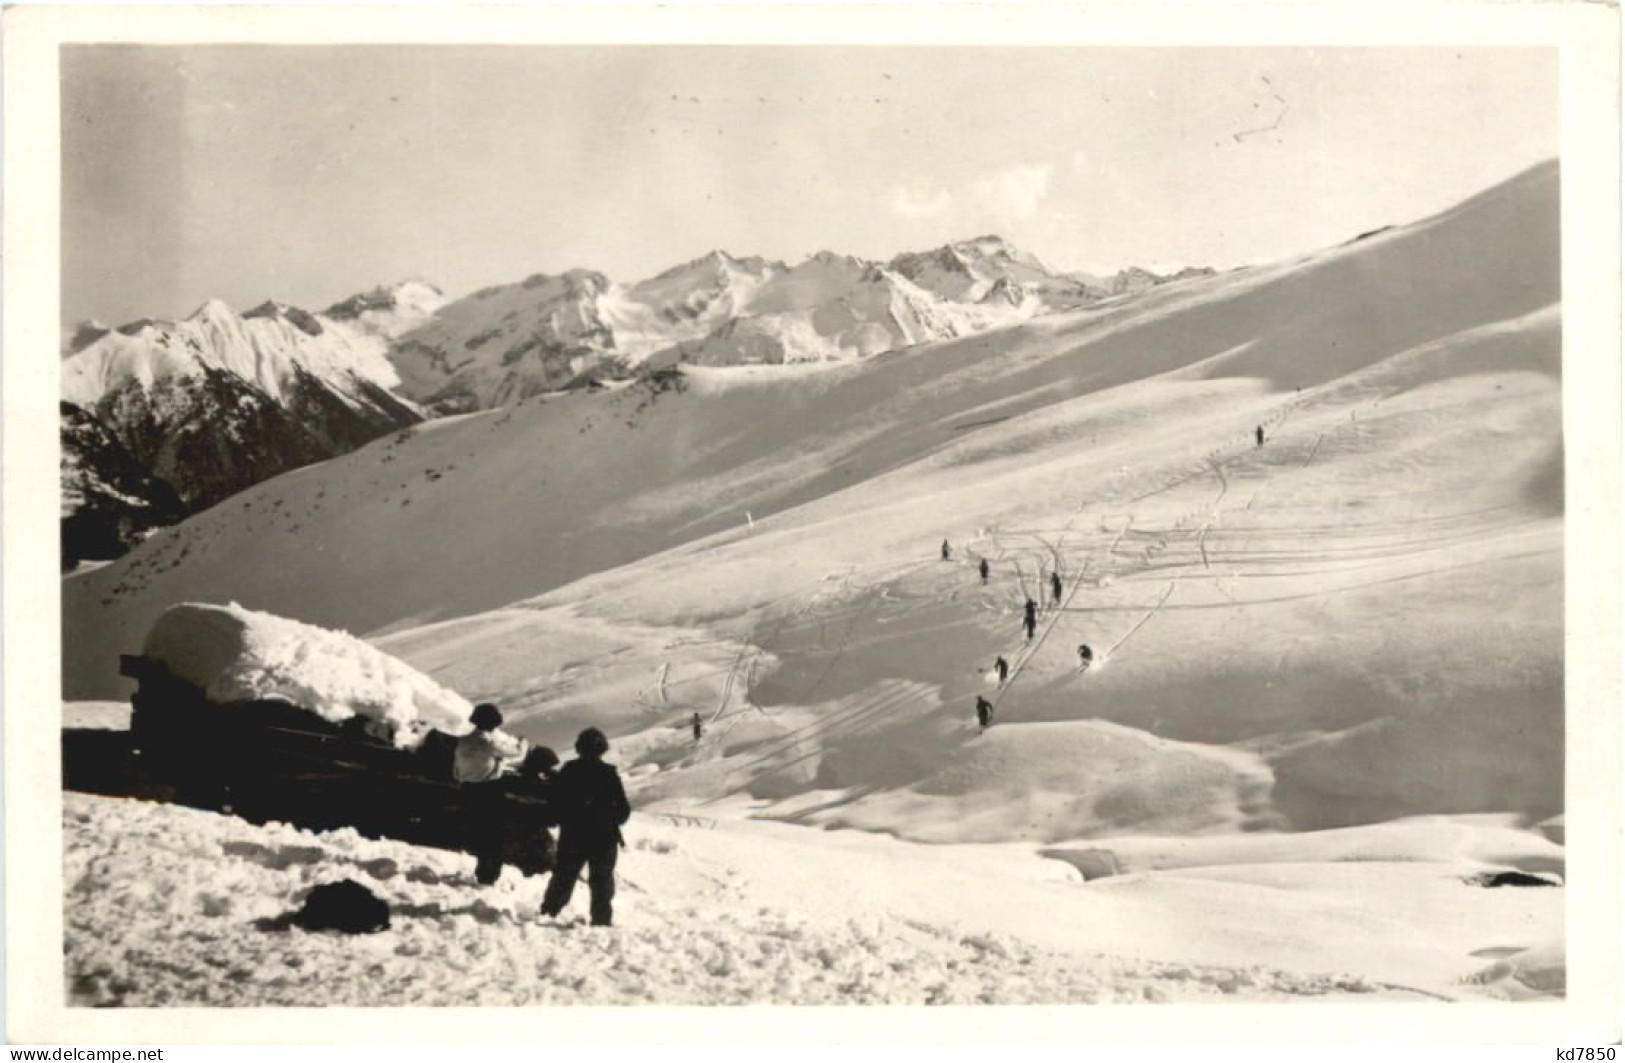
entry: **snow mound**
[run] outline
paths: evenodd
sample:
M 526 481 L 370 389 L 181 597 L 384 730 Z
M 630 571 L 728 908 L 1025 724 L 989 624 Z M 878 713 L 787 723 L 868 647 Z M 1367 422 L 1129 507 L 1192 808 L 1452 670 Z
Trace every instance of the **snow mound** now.
M 1193 835 L 1222 830 L 1255 830 L 1274 826 L 1267 809 L 1273 778 L 1267 765 L 1256 755 L 1223 747 L 1170 741 L 1099 719 L 998 726 L 944 755 L 937 770 L 910 786 L 891 788 L 806 818 L 824 825 L 890 831 L 932 842 L 995 842 L 1018 836 L 1049 840 L 1117 834 L 1128 830 Z
M 332 631 L 232 604 L 179 603 L 162 614 L 151 628 L 142 653 L 166 666 L 173 675 L 202 689 L 211 702 L 222 704 L 253 700 L 280 700 L 294 703 L 327 720 L 337 722 L 359 716 L 386 725 L 395 745 L 408 749 L 419 744 L 431 728 L 454 735 L 467 732 L 471 703 L 399 660 L 346 633 Z

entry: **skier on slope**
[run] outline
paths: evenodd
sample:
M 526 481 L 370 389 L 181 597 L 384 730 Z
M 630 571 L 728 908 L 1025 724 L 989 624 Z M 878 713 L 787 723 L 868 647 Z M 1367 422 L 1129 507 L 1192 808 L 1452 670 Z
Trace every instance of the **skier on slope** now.
M 1009 662 L 1001 655 L 997 657 L 994 665 L 994 669 L 998 677 L 998 682 L 1001 686 L 1007 681 L 1009 670 Z
M 948 562 L 951 558 L 951 548 L 949 543 L 946 539 L 942 542 L 941 549 L 941 559 Z
M 993 713 L 993 705 L 984 697 L 978 696 L 976 703 L 976 712 L 979 725 L 984 731 L 991 725 Z
M 1028 613 L 1024 620 L 1024 627 L 1027 641 L 1032 641 L 1035 635 L 1036 627 L 1036 618 L 1034 614 Z
M 577 758 L 561 768 L 553 784 L 553 801 L 560 829 L 557 863 L 540 909 L 547 918 L 558 915 L 568 904 L 583 867 L 589 870 L 591 923 L 595 926 L 611 926 L 615 882 L 614 875 L 619 847 L 625 846 L 620 828 L 629 818 L 631 809 L 617 769 L 602 759 L 610 747 L 605 734 L 595 727 L 582 730 L 575 743 Z
M 979 570 L 982 584 L 986 585 L 988 581 L 990 572 L 990 565 L 986 558 L 981 558 L 979 566 Z
M 696 712 L 692 715 L 691 726 L 694 740 L 697 744 L 701 739 L 703 734 L 703 727 L 700 714 Z
M 1059 605 L 1062 599 L 1063 584 L 1058 572 L 1051 572 L 1051 583 L 1052 597 L 1055 604 Z
M 1255 427 L 1255 434 L 1256 446 L 1261 447 L 1264 442 L 1265 435 L 1263 427 L 1260 425 Z
M 1094 658 L 1092 650 L 1088 644 L 1085 643 L 1078 646 L 1078 653 L 1080 661 L 1080 670 L 1088 670 L 1092 664 Z
M 473 729 L 458 739 L 453 755 L 452 773 L 460 791 L 460 805 L 465 825 L 476 856 L 476 880 L 483 885 L 494 884 L 501 875 L 504 822 L 504 794 L 499 779 L 508 763 L 518 761 L 526 752 L 525 743 L 500 731 L 503 717 L 495 705 L 483 703 L 474 708 L 470 718 Z

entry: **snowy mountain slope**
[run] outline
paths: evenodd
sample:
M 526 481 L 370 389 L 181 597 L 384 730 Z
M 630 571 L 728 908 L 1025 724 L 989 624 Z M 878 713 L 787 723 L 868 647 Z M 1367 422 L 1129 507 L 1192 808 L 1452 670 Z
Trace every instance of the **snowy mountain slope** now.
M 758 289 L 788 272 L 785 264 L 756 257 L 737 258 L 722 251 L 714 251 L 698 259 L 672 268 L 633 286 L 628 294 L 631 301 L 649 307 L 669 330 L 662 339 L 665 343 L 697 338 L 728 319 L 743 314 Z
M 638 815 L 630 826 L 615 931 L 563 926 L 537 916 L 543 882 L 508 874 L 492 889 L 474 887 L 470 857 L 340 833 L 313 835 L 274 824 L 262 828 L 195 810 L 69 794 L 64 807 L 68 995 L 75 1004 L 142 1006 L 208 1005 L 913 1004 L 1123 1003 L 1249 1000 L 1334 1002 L 1532 997 L 1561 988 L 1562 969 L 1515 962 L 1533 950 L 1508 947 L 1513 962 L 1474 958 L 1470 933 L 1452 942 L 1460 960 L 1400 939 L 1409 919 L 1428 914 L 1417 902 L 1375 914 L 1368 899 L 1342 909 L 1288 898 L 1267 914 L 1275 928 L 1205 920 L 1220 884 L 1167 880 L 1172 890 L 1080 888 L 1054 863 L 1012 853 L 964 853 L 859 838 L 832 847 L 824 836 L 758 824 L 705 824 Z M 1435 906 L 1450 896 L 1474 913 L 1460 924 L 1526 925 L 1547 936 L 1557 932 L 1543 890 L 1467 890 L 1424 863 L 1360 866 L 1361 877 L 1421 884 Z M 358 880 L 390 902 L 393 925 L 377 935 L 350 937 L 276 928 L 312 885 L 344 877 Z M 1292 945 L 1312 921 L 1329 948 L 1319 956 Z M 1000 898 L 996 905 L 952 907 L 941 902 L 970 894 Z M 1260 951 L 1236 961 L 1241 941 L 1254 941 Z M 839 888 L 857 877 L 867 884 L 862 891 Z
M 330 306 L 320 315 L 330 321 L 342 323 L 369 335 L 393 338 L 425 321 L 446 304 L 447 299 L 439 289 L 423 280 L 408 280 L 389 286 L 382 286 L 357 294 Z
M 818 918 L 854 911 L 1012 937 L 1040 949 L 1356 976 L 1445 996 L 1561 993 L 1563 888 L 1483 889 L 1479 875 L 1497 867 L 1561 878 L 1564 524 L 1557 166 L 1540 167 L 1436 217 L 1281 265 L 1210 277 L 859 362 L 784 367 L 690 367 L 598 393 L 574 393 L 433 423 L 267 484 L 159 535 L 118 563 L 64 581 L 64 689 L 70 698 L 120 696 L 114 665 L 171 600 L 227 600 L 363 634 L 464 696 L 501 703 L 518 733 L 562 748 L 586 721 L 609 731 L 641 817 L 716 828 L 640 836 L 677 844 L 672 879 L 640 878 L 626 910 L 710 925 L 735 909 L 708 894 L 689 916 L 665 906 L 701 858 L 741 871 L 753 902 Z M 996 703 L 994 727 L 978 734 L 971 705 L 979 694 Z M 1030 643 L 1019 624 L 1025 596 L 1044 602 Z M 1014 667 L 1002 689 L 989 673 L 999 653 Z M 1093 646 L 1096 665 L 1079 674 L 1077 644 Z
M 239 316 L 217 299 L 181 322 L 138 321 L 93 338 L 61 363 L 61 395 L 80 422 L 93 421 L 123 449 L 117 458 L 104 448 L 82 449 L 70 433 L 64 452 L 65 483 L 86 468 L 105 481 L 120 474 L 100 463 L 131 458 L 144 474 L 172 485 L 187 510 L 201 509 L 251 484 L 292 468 L 345 452 L 385 432 L 422 420 L 422 412 L 392 392 L 399 380 L 385 353 L 388 331 L 427 312 L 433 304 L 432 289 L 410 284 L 395 291 L 383 290 L 350 301 L 351 324 L 269 301 Z M 137 514 L 102 506 L 116 524 L 152 526 Z M 119 549 L 131 542 L 129 535 L 120 537 Z
M 404 393 L 439 410 L 456 411 L 489 408 L 557 390 L 584 375 L 620 375 L 647 364 L 735 365 L 852 359 L 974 332 L 1048 311 L 1081 305 L 1121 292 L 1050 272 L 1036 259 L 996 237 L 984 237 L 931 252 L 901 255 L 886 265 L 824 250 L 793 267 L 755 257 L 738 258 L 719 250 L 627 287 L 591 270 L 579 270 L 488 288 L 446 306 L 421 327 L 401 335 L 391 356 L 402 373 Z
M 1102 275 L 1083 272 L 1073 272 L 1065 276 L 1083 285 L 1096 298 L 1139 293 L 1160 285 L 1213 275 L 1215 271 L 1208 267 L 1186 267 L 1167 274 L 1160 274 L 1138 267 L 1130 267 L 1113 274 Z
M 848 260 L 825 266 L 814 261 L 764 285 L 743 316 L 733 318 L 702 339 L 654 355 L 653 362 L 720 366 L 845 360 L 868 357 L 891 350 L 968 334 L 996 325 L 1019 320 L 1020 305 L 961 306 L 943 302 L 888 268 L 866 265 L 852 277 L 840 277 Z M 840 283 L 829 283 L 831 272 Z
M 62 555 L 65 567 L 83 559 L 109 559 L 117 556 L 152 530 L 176 523 L 186 515 L 186 507 L 169 484 L 150 475 L 142 464 L 94 417 L 70 403 L 60 403 L 59 412 L 62 455 L 61 484 Z
M 142 320 L 108 333 L 62 363 L 62 399 L 93 410 L 113 393 L 135 386 L 147 389 L 181 378 L 198 378 L 211 369 L 227 371 L 272 398 L 281 400 L 301 372 L 321 378 L 342 390 L 355 378 L 387 389 L 398 382 L 380 344 L 295 307 L 269 300 L 240 316 L 220 300 L 210 300 L 184 320 L 173 322 Z
M 1294 393 L 1268 390 L 1269 384 L 1312 387 L 1487 322 L 1511 321 L 1555 302 L 1555 171 L 1541 170 L 1439 219 L 1297 263 L 1195 281 L 1099 309 L 1078 311 L 858 364 L 797 371 L 708 370 L 601 394 L 572 394 L 430 426 L 257 490 L 148 547 L 154 559 L 194 543 L 187 561 L 154 577 L 139 556 L 68 585 L 69 684 L 108 693 L 104 657 L 109 633 L 142 628 L 169 599 L 225 596 L 312 621 L 364 631 L 484 610 L 717 531 L 742 529 L 746 510 L 757 517 L 874 482 L 869 494 L 916 504 L 907 532 L 946 531 L 951 513 L 924 504 L 946 486 L 983 497 L 989 525 L 1016 509 L 1076 505 L 1059 495 L 1009 494 L 996 486 L 1005 468 L 1070 462 L 1092 472 L 1073 489 L 1100 493 L 1114 529 L 1128 506 L 1114 495 L 1187 477 L 1217 482 L 1205 459 L 1221 439 L 1241 440 L 1254 421 L 1276 417 Z M 1536 320 L 1507 332 L 1499 359 L 1536 367 L 1515 375 L 1524 394 L 1494 393 L 1507 406 L 1532 403 L 1531 417 L 1554 401 L 1555 320 Z M 1317 400 L 1318 417 L 1359 417 L 1358 401 L 1401 384 L 1355 382 Z M 1379 435 L 1362 427 L 1347 442 L 1327 441 L 1328 455 L 1372 445 L 1372 463 L 1392 463 L 1384 449 L 1408 439 L 1404 426 Z M 1455 479 L 1471 491 L 1525 480 L 1530 460 L 1507 457 L 1481 485 L 1476 464 L 1465 464 Z M 1540 469 L 1557 459 L 1559 440 L 1548 432 L 1521 438 L 1495 436 L 1537 454 Z M 1445 346 L 1432 357 L 1440 372 L 1474 381 L 1472 356 Z M 952 448 L 954 467 L 900 471 Z M 1451 451 L 1469 460 L 1476 426 L 1462 424 L 1468 444 Z M 1281 461 L 1273 449 L 1251 460 Z M 287 514 L 267 526 L 266 509 Z M 457 562 L 426 567 L 429 556 Z
M 65 359 L 72 356 L 109 333 L 112 329 L 96 319 L 88 319 L 63 328 L 61 350 L 61 357 Z
M 612 283 L 602 274 L 587 270 L 573 270 L 559 276 L 535 275 L 517 284 L 487 288 L 447 304 L 430 320 L 398 337 L 389 355 L 400 374 L 402 392 L 429 406 L 452 412 L 510 404 L 560 387 L 602 361 L 619 359 L 620 351 L 603 298 L 611 293 Z
M 921 287 L 951 301 L 969 303 L 987 303 L 992 296 L 1019 306 L 1028 299 L 1038 304 L 1034 312 L 1073 308 L 1119 293 L 1108 284 L 1085 283 L 1074 276 L 1053 272 L 1034 256 L 1016 248 L 998 236 L 990 235 L 947 245 L 930 251 L 898 255 L 889 266 Z
M 795 267 L 716 252 L 625 289 L 595 272 L 581 270 L 483 290 L 444 308 L 434 319 L 400 338 L 391 355 L 402 375 L 404 392 L 438 409 L 452 411 L 491 408 L 555 391 L 586 374 L 624 374 L 639 365 L 776 363 L 858 357 L 979 327 L 993 318 L 930 305 L 938 301 L 896 277 L 854 258 L 822 253 Z

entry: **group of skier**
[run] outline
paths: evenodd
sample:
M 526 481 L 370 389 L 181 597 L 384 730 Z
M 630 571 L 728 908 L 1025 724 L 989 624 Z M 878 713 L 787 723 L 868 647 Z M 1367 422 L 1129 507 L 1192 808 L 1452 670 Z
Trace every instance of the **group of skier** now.
M 1032 642 L 1036 636 L 1038 604 L 1029 594 L 1024 600 L 1022 625 L 1027 641 Z M 984 730 L 993 723 L 994 706 L 986 697 L 978 695 L 975 710 L 979 726 Z M 1063 601 L 1064 585 L 1058 571 L 1051 571 L 1048 580 L 1053 607 L 1059 608 Z M 996 658 L 993 667 L 1000 688 L 1009 679 L 1010 664 L 1002 654 Z M 1077 649 L 1081 670 L 1088 670 L 1094 659 L 1093 649 L 1086 643 L 1080 643 Z M 978 558 L 978 571 L 982 585 L 989 583 L 992 566 L 986 557 Z M 943 561 L 952 561 L 952 545 L 946 538 L 939 549 Z
M 598 728 L 585 728 L 575 740 L 576 759 L 560 767 L 559 757 L 548 746 L 531 747 L 499 730 L 504 719 L 494 704 L 476 705 L 470 718 L 471 731 L 459 739 L 453 752 L 452 775 L 464 795 L 461 805 L 476 858 L 476 881 L 486 886 L 499 880 L 512 821 L 508 814 L 509 796 L 526 796 L 547 809 L 533 845 L 550 846 L 546 827 L 558 826 L 560 837 L 541 911 L 546 917 L 558 916 L 569 903 L 583 869 L 589 872 L 590 915 L 593 926 L 612 925 L 617 851 L 625 845 L 620 828 L 630 817 L 630 805 L 617 769 L 603 760 L 610 747 L 606 736 Z M 1038 603 L 1028 595 L 1023 606 L 1023 627 L 1028 643 L 1036 636 Z M 995 707 L 987 697 L 978 695 L 974 708 L 979 726 L 985 729 L 993 723 Z M 1058 570 L 1050 572 L 1048 581 L 1053 606 L 1062 605 L 1064 586 Z M 992 665 L 1000 688 L 1009 680 L 1011 665 L 1001 653 Z M 1081 670 L 1088 670 L 1095 656 L 1087 643 L 1077 646 Z M 984 557 L 978 560 L 979 581 L 986 586 L 991 576 L 991 563 Z M 703 739 L 703 721 L 697 712 L 689 722 L 695 743 Z M 942 561 L 952 561 L 952 546 L 945 538 L 940 549 Z M 1255 445 L 1264 445 L 1264 428 L 1255 427 Z
M 459 739 L 453 752 L 452 775 L 462 794 L 460 804 L 476 859 L 476 878 L 483 886 L 495 883 L 501 875 L 509 833 L 516 825 L 509 813 L 509 796 L 537 798 L 545 812 L 530 844 L 545 847 L 551 843 L 545 828 L 557 825 L 560 838 L 541 908 L 544 917 L 558 916 L 569 903 L 583 868 L 589 871 L 590 915 L 593 926 L 611 926 L 618 849 L 625 846 L 620 829 L 632 811 L 617 769 L 603 760 L 610 746 L 601 729 L 588 727 L 575 740 L 576 759 L 560 767 L 558 755 L 545 746 L 531 747 L 499 730 L 504 719 L 494 704 L 477 705 L 469 719 L 473 730 Z

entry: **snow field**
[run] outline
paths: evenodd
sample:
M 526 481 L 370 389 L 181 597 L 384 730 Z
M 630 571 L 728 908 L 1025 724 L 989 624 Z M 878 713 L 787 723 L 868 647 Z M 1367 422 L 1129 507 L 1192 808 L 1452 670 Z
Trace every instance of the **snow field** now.
M 1262 967 L 1234 968 L 1073 957 L 996 932 L 969 932 L 864 912 L 833 920 L 755 904 L 732 869 L 682 859 L 684 831 L 639 823 L 639 838 L 623 856 L 619 926 L 608 931 L 537 916 L 543 883 L 507 877 L 492 890 L 474 887 L 470 858 L 340 833 L 317 836 L 275 825 L 260 829 L 206 812 L 70 794 L 63 813 L 68 842 L 68 991 L 80 1005 L 207 1006 L 674 1004 L 866 1004 L 1101 1003 L 1220 999 L 1239 992 L 1262 998 L 1393 996 L 1359 977 L 1301 975 Z M 375 935 L 352 937 L 273 928 L 310 886 L 341 877 L 354 878 L 389 900 L 393 926 Z

